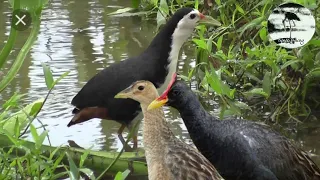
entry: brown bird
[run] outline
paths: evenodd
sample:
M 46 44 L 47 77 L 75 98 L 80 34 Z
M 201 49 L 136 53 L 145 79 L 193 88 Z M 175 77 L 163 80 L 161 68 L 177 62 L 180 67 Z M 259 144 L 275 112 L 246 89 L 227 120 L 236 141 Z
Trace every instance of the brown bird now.
M 177 138 L 170 129 L 166 120 L 165 119 L 163 109 L 146 110 L 148 106 L 154 99 L 159 97 L 156 87 L 151 82 L 142 80 L 134 83 L 126 89 L 117 94 L 114 98 L 122 98 L 124 99 L 129 98 L 139 102 L 144 116 L 143 129 L 143 140 L 148 168 L 148 176 L 149 180 L 221 180 L 222 178 L 214 167 L 198 150 L 191 146 L 186 144 Z

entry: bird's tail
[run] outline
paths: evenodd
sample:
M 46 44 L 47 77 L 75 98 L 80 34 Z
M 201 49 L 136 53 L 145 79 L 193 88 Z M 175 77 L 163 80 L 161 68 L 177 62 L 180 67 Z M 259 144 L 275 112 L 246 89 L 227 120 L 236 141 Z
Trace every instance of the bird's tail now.
M 72 113 L 75 114 L 74 116 L 68 124 L 67 127 L 69 127 L 73 125 L 87 121 L 94 118 L 107 119 L 108 119 L 107 113 L 107 109 L 106 108 L 98 107 L 88 107 L 83 109 L 75 108 L 73 109 Z

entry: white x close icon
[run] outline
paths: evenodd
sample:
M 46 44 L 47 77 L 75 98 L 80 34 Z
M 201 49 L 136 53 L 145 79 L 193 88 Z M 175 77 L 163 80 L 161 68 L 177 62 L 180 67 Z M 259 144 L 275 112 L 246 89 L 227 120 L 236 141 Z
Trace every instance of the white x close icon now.
M 26 16 L 27 15 L 23 15 L 21 18 L 17 15 L 14 16 L 19 20 L 15 23 L 16 27 L 20 22 L 24 25 L 26 25 L 26 24 L 23 20 Z

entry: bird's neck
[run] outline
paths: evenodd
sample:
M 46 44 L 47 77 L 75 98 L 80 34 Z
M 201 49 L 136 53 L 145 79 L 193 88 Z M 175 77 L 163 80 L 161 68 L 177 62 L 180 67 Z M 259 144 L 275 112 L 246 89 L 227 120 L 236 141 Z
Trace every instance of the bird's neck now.
M 146 154 L 148 161 L 148 158 L 154 159 L 155 158 L 162 158 L 161 155 L 165 150 L 167 144 L 174 140 L 175 137 L 170 129 L 168 124 L 166 120 L 165 119 L 163 110 L 160 108 L 151 110 L 147 110 L 147 105 L 141 104 L 141 107 L 144 115 L 143 128 L 143 141 Z
M 186 42 L 189 36 L 190 34 L 191 36 L 192 31 L 186 29 L 186 30 L 178 28 L 176 28 L 172 36 L 172 41 L 171 50 L 169 54 L 168 63 L 169 61 L 168 70 L 168 74 L 164 84 L 165 84 L 165 88 L 167 86 L 170 81 L 173 74 L 174 73 L 176 73 L 177 68 L 178 64 L 179 54 L 180 50 L 185 42 Z
M 208 127 L 208 123 L 213 124 L 211 123 L 219 122 L 219 121 L 209 114 L 204 108 L 196 96 L 197 95 L 193 95 L 186 97 L 189 100 L 183 105 L 180 106 L 182 107 L 176 108 L 179 110 L 181 117 L 183 120 L 189 132 L 190 133 L 194 132 L 195 133 L 204 128 Z M 210 120 L 210 122 L 207 121 Z
M 191 30 L 179 28 L 172 28 L 172 25 L 169 23 L 158 33 L 150 44 L 146 51 L 150 53 L 154 56 L 159 58 L 160 62 L 157 62 L 157 66 L 166 68 L 167 74 L 166 73 L 166 78 L 164 82 L 162 87 L 166 87 L 166 86 L 170 81 L 172 74 L 176 72 L 177 68 L 180 50 L 185 42 L 186 42 L 188 38 L 191 34 L 192 32 L 192 28 Z M 164 89 L 160 90 L 161 93 Z

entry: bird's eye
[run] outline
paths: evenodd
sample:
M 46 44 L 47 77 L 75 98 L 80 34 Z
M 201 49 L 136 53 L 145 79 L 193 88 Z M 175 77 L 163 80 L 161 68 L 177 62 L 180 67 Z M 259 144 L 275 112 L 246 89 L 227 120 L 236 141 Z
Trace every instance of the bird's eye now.
M 191 14 L 190 17 L 190 19 L 193 19 L 197 16 L 195 14 Z
M 179 95 L 181 93 L 179 91 L 175 90 L 173 91 L 173 95 Z
M 143 89 L 144 91 L 144 86 L 138 86 L 138 90 L 142 91 Z

